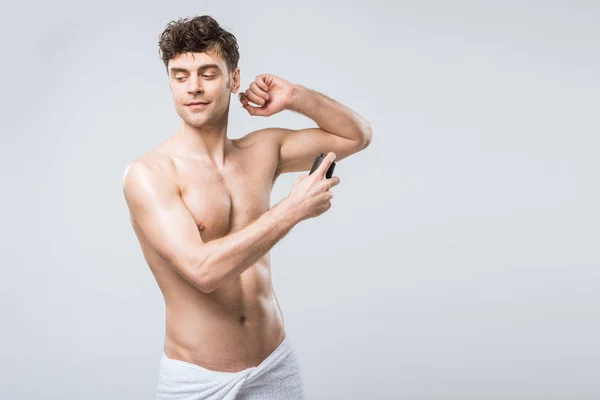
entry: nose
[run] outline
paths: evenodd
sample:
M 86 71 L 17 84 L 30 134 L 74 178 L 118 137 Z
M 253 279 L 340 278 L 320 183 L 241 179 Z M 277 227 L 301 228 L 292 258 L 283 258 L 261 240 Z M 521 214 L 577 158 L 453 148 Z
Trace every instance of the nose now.
M 188 80 L 188 92 L 191 93 L 203 93 L 202 81 L 199 77 L 191 75 L 190 74 L 190 78 Z

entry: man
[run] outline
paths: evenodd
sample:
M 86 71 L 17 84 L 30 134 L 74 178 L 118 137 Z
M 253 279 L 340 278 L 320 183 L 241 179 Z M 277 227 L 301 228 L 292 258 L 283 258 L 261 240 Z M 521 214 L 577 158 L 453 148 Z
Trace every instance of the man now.
M 171 22 L 161 35 L 159 44 L 176 110 L 183 123 L 170 139 L 131 163 L 124 172 L 123 187 L 133 226 L 143 253 L 164 297 L 166 306 L 166 334 L 159 375 L 158 399 L 242 399 L 253 395 L 263 399 L 302 399 L 304 394 L 298 360 L 284 329 L 283 317 L 272 286 L 269 250 L 299 222 L 322 214 L 330 208 L 333 195 L 329 190 L 340 182 L 338 177 L 325 178 L 325 173 L 334 159 L 341 160 L 365 148 L 371 142 L 372 130 L 370 124 L 348 108 L 323 95 L 270 74 L 259 75 L 239 97 L 240 104 L 253 116 L 269 116 L 286 109 L 301 113 L 315 121 L 319 128 L 295 130 L 271 128 L 251 132 L 238 139 L 228 139 L 227 132 L 230 97 L 240 89 L 239 53 L 236 39 L 208 15 Z M 285 173 L 310 170 L 314 160 L 321 152 L 328 155 L 315 173 L 302 175 L 294 183 L 290 195 L 271 208 L 270 194 L 277 177 Z

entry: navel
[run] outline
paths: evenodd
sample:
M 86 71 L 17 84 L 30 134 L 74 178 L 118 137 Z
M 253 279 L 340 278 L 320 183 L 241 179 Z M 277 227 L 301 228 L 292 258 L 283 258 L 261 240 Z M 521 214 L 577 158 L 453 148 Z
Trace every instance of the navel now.
M 246 317 L 242 315 L 243 316 L 240 316 L 239 320 L 241 324 L 244 324 L 246 320 Z

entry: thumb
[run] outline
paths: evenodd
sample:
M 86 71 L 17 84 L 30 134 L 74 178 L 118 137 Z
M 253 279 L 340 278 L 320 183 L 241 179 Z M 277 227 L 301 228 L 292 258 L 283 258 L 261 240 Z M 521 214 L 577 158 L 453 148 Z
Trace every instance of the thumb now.
M 250 104 L 245 104 L 247 105 L 243 105 L 243 108 L 247 110 L 250 115 L 255 116 L 268 116 L 268 115 L 264 108 L 251 106 Z

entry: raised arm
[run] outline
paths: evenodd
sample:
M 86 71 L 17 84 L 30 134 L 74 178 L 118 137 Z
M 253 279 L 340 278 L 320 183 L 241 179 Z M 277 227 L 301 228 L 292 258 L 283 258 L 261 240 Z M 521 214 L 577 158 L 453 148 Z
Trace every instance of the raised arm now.
M 310 169 L 315 158 L 320 153 L 334 152 L 337 156 L 336 161 L 340 161 L 347 157 L 368 147 L 372 141 L 373 131 L 371 124 L 354 111 L 329 97 L 323 94 L 299 85 L 295 85 L 281 78 L 271 74 L 263 74 L 256 77 L 255 81 L 251 83 L 249 88 L 239 96 L 243 107 L 253 116 L 269 116 L 286 109 L 294 111 L 304 115 L 317 123 L 318 128 L 309 128 L 297 130 L 278 128 L 268 128 L 264 130 L 278 142 L 280 150 L 279 162 L 277 170 L 277 175 L 288 172 L 306 171 Z M 253 107 L 250 102 L 259 105 Z
M 182 276 L 202 292 L 208 293 L 213 291 L 223 282 L 237 276 L 254 264 L 291 230 L 300 221 L 320 214 L 328 208 L 323 208 L 330 200 L 329 193 L 323 194 L 340 181 L 336 179 L 326 180 L 323 176 L 326 168 L 332 161 L 322 162 L 320 173 L 309 177 L 302 177 L 295 183 L 296 191 L 294 196 L 290 195 L 244 228 L 229 235 L 204 243 L 201 238 L 196 224 L 181 198 L 177 185 L 173 183 L 174 171 L 167 165 L 135 161 L 126 172 L 123 184 L 124 194 L 133 220 L 139 227 L 154 249 Z

